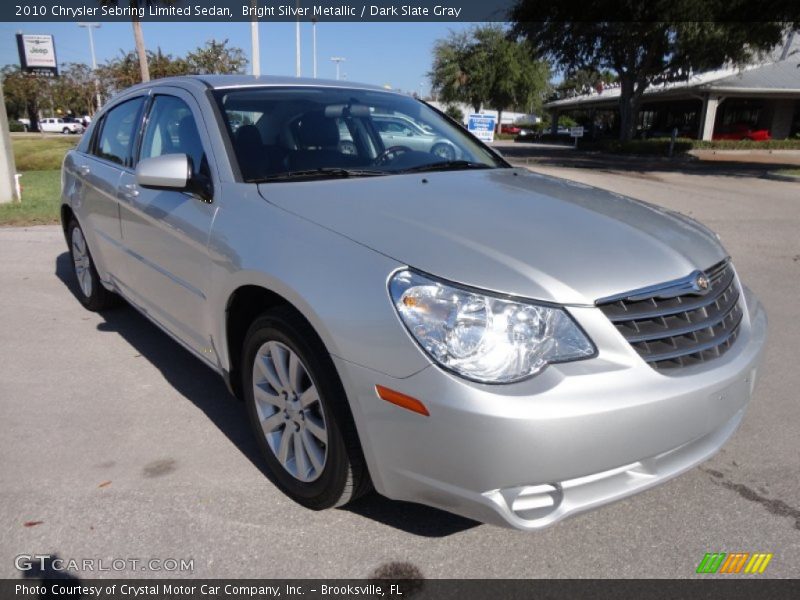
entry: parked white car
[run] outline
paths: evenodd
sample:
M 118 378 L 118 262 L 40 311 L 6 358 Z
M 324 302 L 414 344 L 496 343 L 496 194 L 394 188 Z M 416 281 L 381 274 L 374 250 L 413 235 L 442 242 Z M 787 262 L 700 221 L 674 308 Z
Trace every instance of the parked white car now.
M 75 119 L 67 117 L 65 118 L 44 118 L 39 121 L 39 127 L 42 132 L 51 133 L 76 134 L 81 134 L 85 131 L 83 125 Z

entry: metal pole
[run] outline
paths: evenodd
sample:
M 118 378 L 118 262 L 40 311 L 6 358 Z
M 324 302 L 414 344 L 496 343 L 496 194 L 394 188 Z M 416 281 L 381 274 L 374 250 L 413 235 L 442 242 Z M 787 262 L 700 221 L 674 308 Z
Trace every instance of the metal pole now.
M 677 127 L 676 127 L 672 129 L 669 147 L 668 152 L 668 156 L 671 158 L 673 155 L 675 143 L 677 137 L 678 131 Z
M 296 0 L 296 6 L 298 10 L 298 16 L 296 22 L 296 77 L 301 77 L 301 52 L 300 29 L 299 11 L 300 5 L 300 0 Z
M 340 63 L 347 60 L 343 57 L 331 57 L 330 60 L 336 64 L 336 80 L 340 80 Z
M 317 79 L 317 45 L 316 30 L 317 20 L 312 18 L 312 40 L 313 62 L 313 78 Z
M 20 200 L 18 196 L 15 176 L 16 172 L 14 159 L 10 136 L 4 97 L 2 87 L 2 82 L 0 82 L 0 204 Z
M 92 65 L 92 69 L 95 76 L 94 82 L 96 94 L 97 107 L 98 111 L 102 105 L 102 100 L 100 92 L 100 87 L 99 80 L 96 75 L 97 71 L 97 66 L 94 42 L 93 39 L 93 29 L 102 27 L 100 23 L 78 23 L 79 27 L 84 27 L 88 30 Z
M 251 22 L 251 52 L 252 74 L 257 77 L 261 75 L 260 56 L 259 25 L 257 14 L 257 10 L 253 10 L 253 18 Z M 258 5 L 256 0 L 252 0 L 252 4 L 253 9 L 257 9 Z

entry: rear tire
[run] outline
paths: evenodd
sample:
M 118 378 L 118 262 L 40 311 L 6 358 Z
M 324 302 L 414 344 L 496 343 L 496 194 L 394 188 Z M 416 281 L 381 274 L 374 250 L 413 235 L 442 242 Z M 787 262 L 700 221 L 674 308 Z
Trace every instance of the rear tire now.
M 101 282 L 97 272 L 82 230 L 76 219 L 71 219 L 67 229 L 67 236 L 74 273 L 78 284 L 78 298 L 85 308 L 92 311 L 99 311 L 113 306 L 119 303 L 119 297 L 105 288 Z
M 242 385 L 248 415 L 270 478 L 286 495 L 307 508 L 318 510 L 344 505 L 371 490 L 371 484 L 358 437 L 345 393 L 329 354 L 311 327 L 296 313 L 285 306 L 266 313 L 254 321 L 246 335 L 242 355 Z

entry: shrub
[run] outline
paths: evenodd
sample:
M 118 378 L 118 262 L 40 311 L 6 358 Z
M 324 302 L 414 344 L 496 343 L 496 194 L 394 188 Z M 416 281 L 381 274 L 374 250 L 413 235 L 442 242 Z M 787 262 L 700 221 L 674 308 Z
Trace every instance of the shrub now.
M 755 149 L 766 150 L 789 149 L 800 149 L 800 139 L 788 139 L 784 140 L 755 141 L 749 140 L 716 140 L 712 141 L 692 140 L 694 149 L 746 150 Z
M 579 142 L 579 145 L 584 149 L 598 150 L 618 154 L 633 154 L 653 156 L 656 155 L 667 156 L 669 152 L 670 142 L 670 138 L 655 138 L 644 140 L 632 140 L 624 142 L 619 140 L 604 140 Z M 692 149 L 694 140 L 681 138 L 677 138 L 675 142 L 673 150 L 673 154 L 682 154 L 687 152 Z
M 462 110 L 458 107 L 454 105 L 446 106 L 445 112 L 448 116 L 460 123 L 464 121 L 464 114 Z
M 723 140 L 707 141 L 684 138 L 677 138 L 673 150 L 674 155 L 683 154 L 695 149 L 728 150 L 765 150 L 800 149 L 800 140 L 774 140 L 762 142 L 747 140 Z M 633 154 L 655 156 L 653 155 L 668 156 L 670 142 L 670 138 L 655 138 L 643 140 L 633 140 L 625 142 L 610 139 L 593 141 L 579 141 L 579 147 L 588 150 L 597 150 L 619 154 Z

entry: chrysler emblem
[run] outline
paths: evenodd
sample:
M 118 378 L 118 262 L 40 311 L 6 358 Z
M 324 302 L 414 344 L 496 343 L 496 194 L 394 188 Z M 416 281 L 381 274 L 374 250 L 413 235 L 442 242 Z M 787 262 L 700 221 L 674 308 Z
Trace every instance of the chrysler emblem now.
M 709 289 L 710 285 L 709 281 L 705 275 L 699 274 L 695 279 L 694 283 L 697 290 L 703 292 L 707 291 Z

